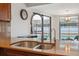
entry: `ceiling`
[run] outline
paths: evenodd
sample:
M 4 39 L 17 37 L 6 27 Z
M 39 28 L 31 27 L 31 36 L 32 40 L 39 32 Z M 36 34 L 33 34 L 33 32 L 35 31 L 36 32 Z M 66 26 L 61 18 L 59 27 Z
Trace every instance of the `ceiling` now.
M 27 6 L 31 6 L 29 8 L 34 12 L 42 13 L 52 15 L 62 15 L 75 14 L 79 14 L 79 3 L 54 3 L 46 4 L 42 3 L 44 4 L 40 3 L 32 3 L 31 5 L 31 3 Z M 26 3 L 26 5 L 27 5 L 27 4 Z
M 25 3 L 27 7 L 31 7 L 38 6 L 49 4 L 51 3 Z

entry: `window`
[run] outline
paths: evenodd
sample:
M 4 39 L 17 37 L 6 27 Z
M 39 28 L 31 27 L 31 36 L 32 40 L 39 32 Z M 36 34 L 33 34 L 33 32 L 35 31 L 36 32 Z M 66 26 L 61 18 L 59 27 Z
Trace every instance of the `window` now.
M 41 30 L 42 26 L 42 17 L 40 15 L 36 14 L 34 14 L 32 20 L 32 33 L 33 35 L 37 35 L 37 38 L 40 39 L 41 39 L 42 29 Z
M 37 35 L 37 39 L 50 40 L 51 38 L 51 29 L 50 31 L 51 27 L 51 24 L 50 21 L 51 23 L 50 19 L 51 21 L 50 17 L 43 15 L 35 13 L 34 13 L 32 18 L 32 22 L 30 23 L 32 23 L 31 28 L 31 32 L 33 35 Z
M 78 16 L 72 16 L 71 15 L 70 20 L 69 22 L 66 22 L 65 17 L 60 17 L 60 39 L 65 40 L 69 39 L 74 40 L 76 36 L 78 36 L 79 31 L 77 30 L 79 30 L 78 27 Z
M 44 32 L 43 30 L 44 36 L 44 38 L 49 40 L 50 38 L 50 17 L 43 16 L 43 28 Z

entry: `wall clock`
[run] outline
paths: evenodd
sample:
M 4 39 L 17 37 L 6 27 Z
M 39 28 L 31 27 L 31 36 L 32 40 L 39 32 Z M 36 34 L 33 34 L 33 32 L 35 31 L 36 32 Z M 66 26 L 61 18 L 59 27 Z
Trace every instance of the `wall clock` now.
M 24 20 L 26 20 L 28 18 L 28 14 L 26 10 L 27 9 L 21 9 L 20 13 L 20 17 Z

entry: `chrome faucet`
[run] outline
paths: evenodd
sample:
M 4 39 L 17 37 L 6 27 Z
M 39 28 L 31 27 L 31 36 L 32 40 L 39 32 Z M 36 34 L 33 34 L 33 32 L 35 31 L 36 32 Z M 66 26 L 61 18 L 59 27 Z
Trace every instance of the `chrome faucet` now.
M 55 28 L 53 28 L 54 34 L 54 39 L 53 37 L 54 41 L 55 46 L 56 44 L 56 32 Z

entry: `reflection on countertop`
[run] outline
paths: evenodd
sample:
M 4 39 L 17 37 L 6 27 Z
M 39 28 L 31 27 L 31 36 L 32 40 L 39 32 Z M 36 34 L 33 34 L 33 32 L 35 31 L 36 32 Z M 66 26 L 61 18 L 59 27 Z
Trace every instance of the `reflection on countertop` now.
M 9 47 L 10 46 L 10 42 L 11 38 L 4 35 L 0 35 L 0 47 Z

